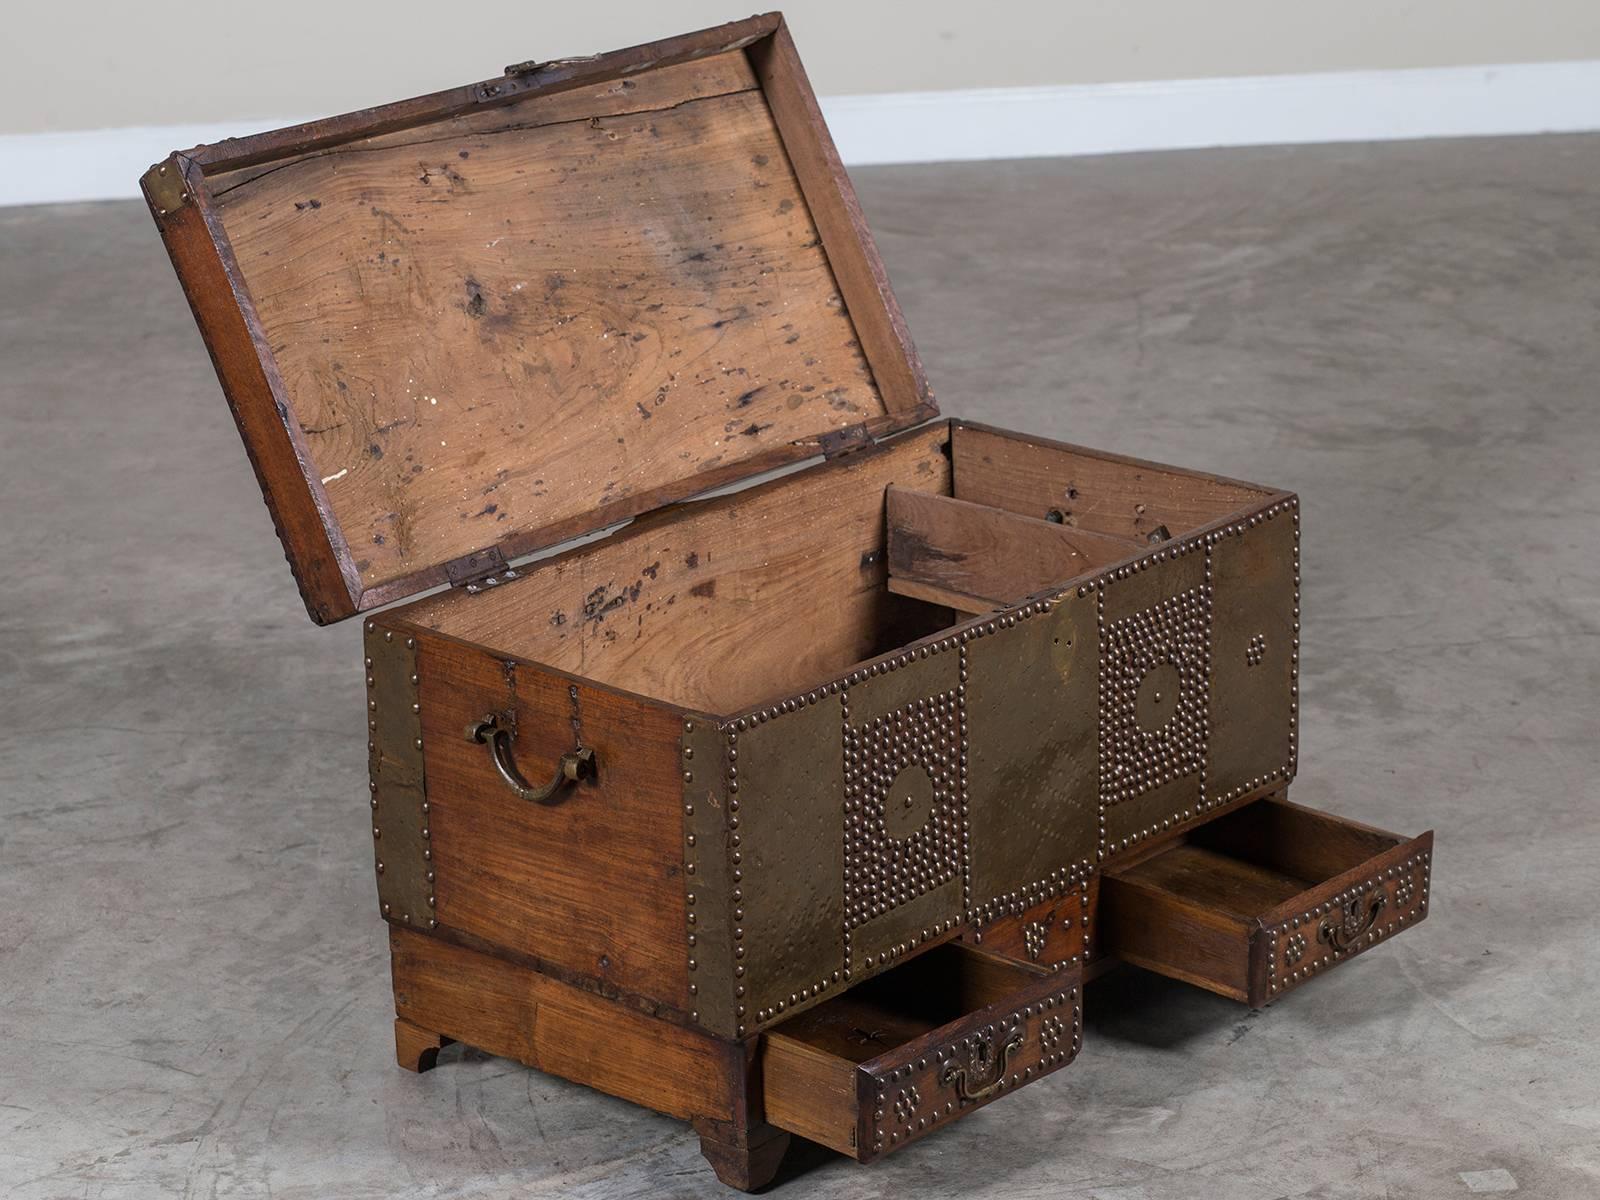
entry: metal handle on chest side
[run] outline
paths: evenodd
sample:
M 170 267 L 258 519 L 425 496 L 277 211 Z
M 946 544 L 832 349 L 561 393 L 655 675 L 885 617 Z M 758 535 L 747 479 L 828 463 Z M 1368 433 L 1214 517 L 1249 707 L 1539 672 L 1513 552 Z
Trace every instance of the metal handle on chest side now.
M 549 783 L 539 788 L 530 784 L 511 759 L 511 721 L 501 714 L 491 713 L 466 728 L 467 741 L 487 745 L 495 768 L 508 788 L 522 800 L 543 804 L 550 803 L 565 785 L 596 776 L 595 752 L 585 746 L 563 754 Z

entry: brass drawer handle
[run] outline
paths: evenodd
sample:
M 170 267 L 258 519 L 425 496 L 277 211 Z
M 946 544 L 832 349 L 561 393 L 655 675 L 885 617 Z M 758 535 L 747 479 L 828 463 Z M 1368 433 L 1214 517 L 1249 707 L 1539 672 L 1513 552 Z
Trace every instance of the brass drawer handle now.
M 1380 888 L 1369 894 L 1363 906 L 1346 905 L 1341 920 L 1337 922 L 1330 916 L 1323 918 L 1318 931 L 1318 940 L 1341 952 L 1348 950 L 1373 926 L 1387 902 L 1387 892 Z
M 535 787 L 528 782 L 511 759 L 511 720 L 501 714 L 491 713 L 466 728 L 467 741 L 488 745 L 494 765 L 507 787 L 523 800 L 543 804 L 552 802 L 557 793 L 567 784 L 596 777 L 595 751 L 585 746 L 563 754 L 551 781 L 543 787 Z
M 997 1092 L 1003 1085 L 1010 1059 L 1024 1044 L 1024 1034 L 1022 1028 L 1015 1028 L 1009 1034 L 994 1057 L 990 1057 L 991 1040 L 982 1040 L 970 1055 L 968 1064 L 962 1066 L 952 1059 L 945 1064 L 940 1076 L 941 1084 L 954 1087 L 961 1102 L 976 1102 L 987 1098 Z

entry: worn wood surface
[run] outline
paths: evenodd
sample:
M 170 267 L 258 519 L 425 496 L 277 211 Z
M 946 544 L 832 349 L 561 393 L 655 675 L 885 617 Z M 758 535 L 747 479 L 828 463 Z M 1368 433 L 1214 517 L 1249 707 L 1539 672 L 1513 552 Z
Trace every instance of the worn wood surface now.
M 405 609 L 407 619 L 491 648 L 689 708 L 722 713 L 807 685 L 874 653 L 903 644 L 944 624 L 945 614 L 889 595 L 884 587 L 884 491 L 887 485 L 938 492 L 949 488 L 943 424 L 902 435 L 888 444 L 739 493 L 679 508 L 597 542 L 531 566 L 521 580 L 480 595 L 443 593 Z
M 910 422 L 935 413 L 932 396 L 918 356 L 850 180 L 842 164 L 786 24 L 780 22 L 772 35 L 751 45 L 749 54 L 826 250 L 840 290 L 853 315 L 861 341 L 889 411 L 906 416 Z
M 184 174 L 193 199 L 157 219 L 157 224 L 212 360 L 307 610 L 320 625 L 353 612 L 352 591 L 360 588 L 352 570 L 347 572 L 348 550 L 321 485 L 306 480 L 302 465 L 306 452 L 304 433 L 285 409 L 285 386 L 273 363 L 267 341 L 213 207 L 202 187 L 198 168 L 175 156 L 168 169 Z
M 397 1017 L 394 1022 L 394 1031 L 397 1063 L 401 1068 L 418 1074 L 434 1069 L 439 1051 L 454 1040 L 431 1030 L 422 1028 L 403 1018 Z
M 495 1055 L 505 1057 L 682 1119 L 701 1117 L 731 1120 L 742 1106 L 744 1047 L 652 1018 L 504 959 L 476 952 L 410 930 L 394 927 L 389 931 L 396 1013 L 414 1028 L 440 1034 Z
M 465 112 L 496 108 L 537 95 L 545 97 L 736 50 L 771 34 L 781 22 L 781 14 L 772 12 L 602 54 L 542 62 L 536 70 L 515 76 L 506 75 L 340 115 L 194 148 L 185 155 L 208 175 L 243 169 L 287 156 L 336 147 L 371 136 L 453 118 Z
M 985 597 L 976 596 L 902 575 L 890 575 L 886 581 L 886 586 L 890 593 L 948 609 L 952 612 L 952 618 L 981 615 L 1004 607 L 1004 603 Z
M 218 179 L 218 204 L 316 471 L 347 538 L 364 588 L 382 588 L 494 543 L 524 550 L 631 515 L 726 478 L 734 465 L 765 464 L 815 454 L 820 433 L 884 417 L 884 407 L 769 111 L 742 52 L 660 71 L 641 98 L 566 93 L 548 102 L 550 117 L 501 108 L 477 128 L 410 131 L 302 158 L 233 185 Z M 577 120 L 587 99 L 600 115 Z
M 1225 815 L 1195 830 L 1190 839 L 1193 843 L 1244 862 L 1280 871 L 1305 880 L 1321 881 L 1357 867 L 1400 844 L 1404 838 L 1335 815 L 1300 805 L 1280 796 Z
M 417 636 L 422 729 L 438 922 L 446 934 L 457 933 L 521 956 L 548 972 L 686 1022 L 689 1009 L 679 764 L 680 715 L 632 698 L 551 673 L 403 624 L 400 631 Z M 551 778 L 561 755 L 580 742 L 595 753 L 597 779 L 568 786 L 545 805 L 521 800 L 507 788 L 494 767 L 488 746 L 467 740 L 465 728 L 491 713 L 508 713 L 516 722 L 511 759 L 528 780 Z
M 766 1124 L 759 1124 L 750 1128 L 729 1128 L 725 1123 L 696 1119 L 694 1125 L 699 1136 L 702 1155 L 709 1163 L 719 1181 L 729 1187 L 744 1191 L 758 1191 L 773 1182 L 791 1142 L 790 1133 Z
M 954 497 L 1039 519 L 1058 520 L 1067 528 L 1131 538 L 1143 545 L 1164 526 L 1174 537 L 1261 502 L 1273 492 L 1255 486 L 1027 436 L 958 422 L 953 430 Z
M 1134 557 L 1144 547 L 1128 538 L 1100 534 L 964 500 L 890 486 L 887 493 L 887 550 L 891 582 L 898 579 L 954 593 L 958 597 L 987 598 L 997 607 L 1065 583 L 1096 568 Z

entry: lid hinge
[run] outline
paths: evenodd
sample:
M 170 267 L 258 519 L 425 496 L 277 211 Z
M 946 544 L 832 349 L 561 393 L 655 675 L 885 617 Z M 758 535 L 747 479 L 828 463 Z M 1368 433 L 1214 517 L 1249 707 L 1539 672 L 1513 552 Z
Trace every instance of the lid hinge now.
M 450 561 L 445 564 L 446 575 L 452 587 L 464 588 L 469 594 L 476 594 L 480 592 L 518 578 L 517 573 L 509 567 L 502 551 L 497 547 L 489 547 Z
M 826 461 L 875 446 L 875 442 L 863 422 L 840 429 L 822 434 L 818 440 Z

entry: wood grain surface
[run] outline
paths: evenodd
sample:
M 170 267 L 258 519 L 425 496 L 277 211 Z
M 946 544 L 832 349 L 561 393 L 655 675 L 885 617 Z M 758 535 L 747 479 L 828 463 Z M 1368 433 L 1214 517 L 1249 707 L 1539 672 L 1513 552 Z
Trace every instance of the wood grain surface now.
M 885 418 L 885 409 L 779 133 L 743 51 L 736 52 L 257 166 L 211 180 L 216 203 L 320 482 L 347 539 L 363 588 L 375 589 L 494 543 L 529 548 L 657 506 L 665 489 L 681 495 L 762 464 L 815 454 L 820 433 Z

